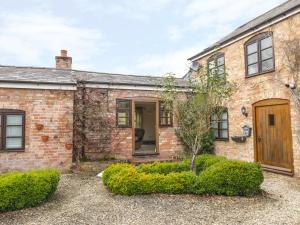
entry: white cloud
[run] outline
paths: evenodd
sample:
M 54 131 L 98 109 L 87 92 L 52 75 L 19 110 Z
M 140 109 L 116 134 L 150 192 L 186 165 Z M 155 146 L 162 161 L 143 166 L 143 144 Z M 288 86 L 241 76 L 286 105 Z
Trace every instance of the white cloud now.
M 212 44 L 219 39 L 233 31 L 235 22 L 242 20 L 246 22 L 251 19 L 267 11 L 285 0 L 251 0 L 253 1 L 243 0 L 238 1 L 234 0 L 212 0 L 208 1 L 200 0 L 191 0 L 182 10 L 182 14 L 185 19 L 186 23 L 179 25 L 177 24 L 169 27 L 168 32 L 168 38 L 172 41 L 177 41 L 181 39 L 185 33 L 191 33 L 195 34 L 199 33 L 199 36 L 194 37 L 195 41 L 198 40 L 197 44 L 192 46 L 188 42 L 184 48 L 167 53 L 146 55 L 139 60 L 138 68 L 158 71 L 159 75 L 169 72 L 175 72 L 179 78 L 188 71 L 188 64 L 187 59 Z
M 137 65 L 137 68 L 142 70 L 145 71 L 151 71 L 154 75 L 161 76 L 165 74 L 170 72 L 175 73 L 177 77 L 181 77 L 185 75 L 186 71 L 187 73 L 189 68 L 189 63 L 186 59 L 195 53 L 195 49 L 198 49 L 204 47 L 199 45 L 197 46 L 189 47 L 163 54 L 149 54 L 142 57 L 139 61 Z
M 246 21 L 255 17 L 256 16 L 261 14 L 281 3 L 286 0 L 251 0 L 253 1 L 243 0 L 238 1 L 234 0 L 214 0 L 206 1 L 192 0 L 183 10 L 183 15 L 191 21 L 188 26 L 188 29 L 200 29 L 217 26 L 223 25 L 227 25 L 237 20 L 242 20 Z
M 175 26 L 170 26 L 172 27 L 169 27 L 167 31 L 168 33 L 169 39 L 174 42 L 176 42 L 180 41 L 183 37 L 183 33 L 181 29 L 179 27 Z
M 13 62 L 18 65 L 49 66 L 54 66 L 54 56 L 58 54 L 60 49 L 67 49 L 73 57 L 74 67 L 82 69 L 93 69 L 93 65 L 90 64 L 89 60 L 94 56 L 103 54 L 112 43 L 106 42 L 101 32 L 97 30 L 93 29 L 78 27 L 72 24 L 70 20 L 68 24 L 64 19 L 45 13 L 41 14 L 30 13 L 32 14 L 14 15 L 4 15 L 0 17 L 0 24 L 1 28 L 0 33 L 0 50 L 1 54 L 0 59 L 1 64 L 9 64 Z M 53 56 L 53 60 L 45 65 L 44 59 L 50 56 Z
M 99 14 L 99 13 L 107 15 L 113 14 L 119 17 L 123 17 L 130 18 L 143 21 L 148 20 L 152 18 L 152 13 L 162 10 L 172 3 L 176 4 L 175 0 L 129 0 L 111 1 L 99 1 L 97 2 L 89 0 L 76 0 L 76 2 L 80 7 L 83 10 L 89 13 Z M 181 0 L 176 0 L 177 1 L 183 1 Z

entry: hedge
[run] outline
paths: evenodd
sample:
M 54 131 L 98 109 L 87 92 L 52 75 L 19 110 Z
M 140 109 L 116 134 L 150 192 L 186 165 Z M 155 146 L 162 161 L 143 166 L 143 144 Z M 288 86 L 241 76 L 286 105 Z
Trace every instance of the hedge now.
M 226 160 L 226 157 L 221 156 L 217 156 L 209 154 L 205 154 L 198 156 L 195 161 L 196 167 L 196 173 L 198 174 L 205 170 L 211 166 L 222 161 Z
M 0 212 L 7 211 L 15 210 L 27 207 L 32 207 L 37 205 L 43 202 L 51 196 L 55 191 L 59 182 L 60 177 L 60 173 L 55 169 L 45 169 L 43 170 L 35 170 L 28 172 L 23 173 L 21 172 L 13 172 L 1 175 L 0 176 Z
M 205 154 L 197 157 L 196 162 L 197 175 L 188 170 L 190 161 L 186 160 L 181 162 L 157 162 L 150 164 L 142 164 L 136 167 L 129 164 L 114 164 L 108 167 L 104 172 L 103 177 L 103 181 L 110 191 L 118 194 L 127 195 L 147 194 L 156 193 L 166 193 L 177 194 L 190 193 L 203 195 L 204 194 L 232 195 L 245 196 L 250 196 L 255 194 L 260 191 L 260 186 L 263 181 L 262 169 L 259 164 L 232 160 L 228 160 L 224 157 L 220 157 L 212 155 Z
M 263 181 L 263 176 L 260 164 L 239 161 L 235 160 L 222 160 L 222 161 L 214 165 L 203 171 L 200 176 L 197 177 L 197 181 L 193 189 L 196 194 L 214 194 L 234 196 L 250 196 L 254 195 L 260 191 L 260 185 Z
M 190 160 L 185 160 L 181 162 L 156 162 L 149 164 L 140 164 L 137 168 L 137 169 L 139 172 L 152 173 L 157 173 L 166 175 L 167 174 L 173 172 L 178 172 L 189 171 L 190 164 Z

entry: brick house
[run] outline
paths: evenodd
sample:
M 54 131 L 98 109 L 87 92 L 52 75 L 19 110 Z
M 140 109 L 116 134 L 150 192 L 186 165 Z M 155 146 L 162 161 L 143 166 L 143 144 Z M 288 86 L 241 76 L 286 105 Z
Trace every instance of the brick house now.
M 216 153 L 234 159 L 260 162 L 266 170 L 300 176 L 300 122 L 299 99 L 295 98 L 297 91 L 292 76 L 289 72 L 284 60 L 284 43 L 288 40 L 300 40 L 300 0 L 291 0 L 254 19 L 238 28 L 213 45 L 189 59 L 195 68 L 204 64 L 212 73 L 222 75 L 226 70 L 227 79 L 234 81 L 238 84 L 238 90 L 231 99 L 221 118 L 213 125 L 216 138 Z M 251 128 L 252 132 L 246 139 L 243 128 L 246 128 L 245 133 Z M 193 75 L 192 71 L 189 75 Z
M 101 73 L 72 70 L 72 58 L 68 56 L 66 51 L 62 50 L 61 55 L 56 57 L 56 68 L 40 68 L 28 67 L 0 66 L 0 172 L 15 170 L 26 170 L 35 168 L 56 167 L 65 170 L 70 169 L 76 143 L 74 143 L 74 118 L 76 107 L 76 99 L 79 94 L 78 81 L 83 79 L 87 90 L 93 93 L 96 98 L 104 93 L 109 114 L 113 119 L 114 129 L 117 136 L 107 147 L 111 156 L 118 158 L 131 160 L 137 157 L 151 156 L 160 159 L 170 159 L 178 156 L 182 151 L 182 147 L 175 134 L 176 121 L 174 121 L 170 113 L 165 112 L 159 100 L 162 81 L 162 77 L 141 76 Z M 103 157 L 101 145 L 101 139 L 94 138 L 100 135 L 92 131 L 87 134 L 91 137 L 85 147 L 85 157 L 93 159 L 97 159 Z M 178 89 L 184 90 L 186 83 L 183 79 L 177 79 Z

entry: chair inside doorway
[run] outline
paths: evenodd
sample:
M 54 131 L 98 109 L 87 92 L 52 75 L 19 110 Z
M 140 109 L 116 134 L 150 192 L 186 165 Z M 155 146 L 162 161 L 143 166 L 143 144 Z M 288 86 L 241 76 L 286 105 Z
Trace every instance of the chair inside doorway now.
M 156 125 L 155 127 L 156 121 L 156 103 L 154 102 L 136 102 L 135 105 L 135 154 L 151 154 L 156 153 Z

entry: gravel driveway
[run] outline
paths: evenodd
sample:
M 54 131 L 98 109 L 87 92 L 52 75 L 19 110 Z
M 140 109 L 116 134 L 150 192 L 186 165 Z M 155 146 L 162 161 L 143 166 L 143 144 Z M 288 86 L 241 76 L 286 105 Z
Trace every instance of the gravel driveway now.
M 165 224 L 228 224 L 232 225 L 239 224 L 294 224 L 300 224 L 300 181 L 292 178 L 267 173 L 265 177 L 263 188 L 268 194 L 264 194 L 253 198 L 227 197 L 223 197 L 219 196 L 215 197 L 204 197 L 188 195 L 153 195 L 128 197 L 115 195 L 108 192 L 103 185 L 100 179 L 96 177 L 83 174 L 72 174 L 62 175 L 59 187 L 56 193 L 49 202 L 38 207 L 0 214 L 0 224 L 11 225 L 19 224 L 26 225 L 31 225 L 35 224 L 39 225 L 82 224 L 131 224 Z

